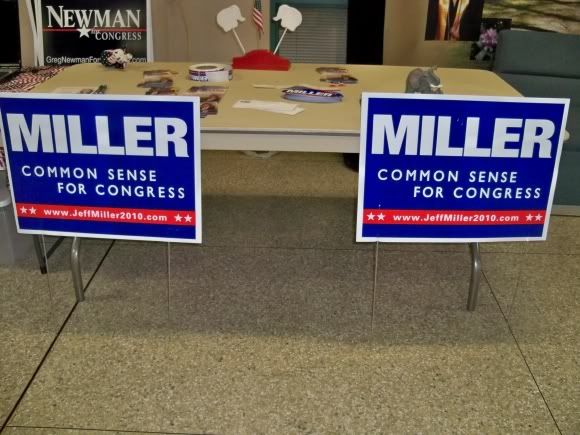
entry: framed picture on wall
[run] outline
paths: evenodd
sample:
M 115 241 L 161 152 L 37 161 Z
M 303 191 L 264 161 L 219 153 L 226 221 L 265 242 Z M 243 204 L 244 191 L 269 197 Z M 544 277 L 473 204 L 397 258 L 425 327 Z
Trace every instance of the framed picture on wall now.
M 519 0 L 515 1 L 495 0 L 487 0 L 484 7 L 483 15 L 491 17 L 509 17 L 511 20 L 511 29 L 518 29 L 536 31 L 546 31 L 559 33 L 580 35 L 580 0 L 556 0 L 540 2 L 537 0 Z
M 425 40 L 453 41 L 476 41 L 479 36 L 480 26 L 483 12 L 484 0 L 429 0 L 427 15 L 427 22 Z

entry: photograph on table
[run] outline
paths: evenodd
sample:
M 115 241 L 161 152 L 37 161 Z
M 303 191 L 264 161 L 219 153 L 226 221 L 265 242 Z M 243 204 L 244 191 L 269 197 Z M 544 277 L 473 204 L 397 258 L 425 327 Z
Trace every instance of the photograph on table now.
M 346 68 L 340 67 L 319 67 L 315 69 L 318 73 L 322 75 L 327 74 L 347 74 L 348 70 Z
M 204 102 L 200 104 L 200 118 L 204 118 L 210 115 L 217 115 L 218 111 L 218 104 L 215 102 Z
M 227 91 L 227 88 L 222 86 L 193 86 L 184 93 L 184 95 L 200 97 L 200 116 L 203 118 L 209 115 L 216 115 L 218 112 L 218 103 L 220 102 Z
M 175 71 L 166 69 L 159 69 L 157 70 L 148 70 L 143 72 L 144 81 L 149 82 L 160 81 L 164 79 L 168 79 L 173 80 L 173 76 L 179 74 Z
M 150 88 L 146 93 L 146 95 L 178 95 L 179 91 L 179 89 L 174 87 L 169 87 L 165 88 Z
M 227 91 L 227 88 L 222 86 L 191 86 L 183 95 L 195 96 L 199 96 L 201 102 L 220 102 L 223 97 Z
M 429 0 L 427 15 L 427 22 L 425 40 L 455 41 L 478 41 L 484 4 L 484 0 Z
M 354 84 L 358 83 L 358 79 L 352 76 L 346 68 L 336 67 L 320 67 L 315 70 L 321 75 L 320 81 L 339 85 L 350 84 Z
M 143 72 L 143 82 L 139 83 L 138 86 L 141 87 L 159 89 L 164 89 L 171 88 L 174 82 L 172 77 L 178 73 L 170 70 L 149 70 Z

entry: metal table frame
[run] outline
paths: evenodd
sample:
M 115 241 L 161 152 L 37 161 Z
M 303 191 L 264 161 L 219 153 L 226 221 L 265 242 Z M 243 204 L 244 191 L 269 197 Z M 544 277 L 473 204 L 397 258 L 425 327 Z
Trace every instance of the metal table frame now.
M 480 249 L 479 243 L 470 243 L 469 245 L 471 256 L 471 278 L 468 293 L 467 306 L 467 310 L 471 312 L 475 311 L 478 303 L 479 295 L 479 291 L 482 273 L 482 267 Z M 81 263 L 80 259 L 81 247 L 81 237 L 74 237 L 72 243 L 70 257 L 73 282 L 77 302 L 83 302 L 85 299 L 84 288 L 81 271 Z M 373 311 L 374 309 L 374 296 L 376 289 L 377 281 L 378 259 L 378 249 L 379 243 L 376 244 L 374 273 L 373 296 Z
M 278 72 L 266 76 L 264 71 L 245 70 L 235 74 L 220 104 L 220 116 L 206 118 L 202 128 L 202 150 L 236 150 L 353 153 L 359 153 L 360 119 L 360 96 L 362 91 L 383 92 L 402 92 L 410 67 L 381 65 L 345 65 L 353 75 L 359 78 L 359 83 L 341 89 L 345 97 L 341 105 L 310 105 L 308 116 L 285 118 L 277 114 L 254 111 L 241 111 L 232 107 L 235 101 L 251 98 L 271 100 L 280 97 L 277 86 L 299 83 L 317 83 L 320 78 L 315 68 L 329 65 L 303 64 L 293 64 L 290 70 L 282 75 Z M 65 86 L 84 86 L 88 83 L 102 83 L 106 80 L 109 85 L 108 92 L 114 94 L 142 94 L 143 90 L 136 87 L 142 78 L 143 71 L 150 69 L 166 69 L 185 72 L 191 62 L 171 63 L 133 64 L 124 71 L 107 71 L 107 80 L 103 79 L 102 66 L 90 64 L 77 65 L 67 69 L 36 88 L 35 92 L 52 92 L 55 88 Z M 519 96 L 518 92 L 491 71 L 442 68 L 437 71 L 450 94 Z M 472 310 L 477 306 L 478 292 L 481 275 L 481 262 L 479 244 L 470 244 L 472 263 L 467 309 Z M 80 264 L 81 239 L 75 237 L 71 250 L 71 263 L 77 299 L 81 302 L 84 298 Z M 186 74 L 177 74 L 174 78 L 174 85 L 185 90 L 192 85 Z M 255 84 L 273 85 L 271 89 L 254 89 Z
M 45 247 L 40 235 L 34 235 L 33 238 L 33 243 L 40 271 L 44 275 L 48 273 L 48 260 L 64 240 L 64 237 L 59 237 L 55 243 L 51 247 L 47 252 Z

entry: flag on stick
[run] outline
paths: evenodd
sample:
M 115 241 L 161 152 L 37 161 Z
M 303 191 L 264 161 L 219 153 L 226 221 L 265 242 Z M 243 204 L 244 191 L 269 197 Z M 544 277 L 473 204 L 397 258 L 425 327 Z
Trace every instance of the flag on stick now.
M 257 28 L 259 36 L 264 32 L 264 25 L 261 0 L 255 0 L 252 15 L 253 21 Z

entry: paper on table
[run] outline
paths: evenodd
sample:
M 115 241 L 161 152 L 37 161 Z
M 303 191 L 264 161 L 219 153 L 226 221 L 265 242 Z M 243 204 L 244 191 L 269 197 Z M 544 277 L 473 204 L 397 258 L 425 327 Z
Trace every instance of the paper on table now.
M 259 110 L 282 114 L 295 115 L 304 111 L 299 105 L 295 104 L 280 102 L 276 102 L 256 100 L 239 100 L 234 104 L 233 108 L 244 109 L 250 109 Z

